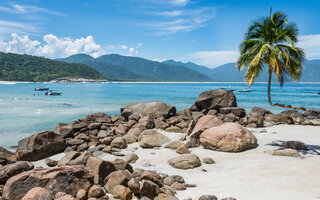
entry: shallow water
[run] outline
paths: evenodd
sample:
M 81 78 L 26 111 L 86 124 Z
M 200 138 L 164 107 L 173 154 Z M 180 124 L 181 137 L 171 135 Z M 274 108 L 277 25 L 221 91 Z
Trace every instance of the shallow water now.
M 70 84 L 52 83 L 18 83 L 14 84 L 0 83 L 0 146 L 8 147 L 17 144 L 18 140 L 22 138 L 42 130 L 54 129 L 56 124 L 60 122 L 70 122 L 79 118 L 84 118 L 87 114 L 97 112 L 105 112 L 111 115 L 120 114 L 120 106 L 133 102 L 140 101 L 159 100 L 172 105 L 176 106 L 178 110 L 190 107 L 194 102 L 200 93 L 207 90 L 219 89 L 222 87 L 230 87 L 236 90 L 242 89 L 246 87 L 246 83 L 74 83 Z M 277 84 L 272 84 L 272 99 L 274 103 L 283 103 L 307 107 L 309 108 L 320 109 L 320 94 L 320 83 L 288 83 L 282 88 Z M 267 83 L 255 83 L 251 88 L 253 92 L 245 93 L 234 92 L 237 98 L 238 106 L 243 107 L 248 111 L 255 106 L 263 107 L 270 110 L 275 113 L 280 112 L 281 108 L 269 106 L 267 102 Z M 45 91 L 37 92 L 33 89 L 40 86 L 47 87 L 63 92 L 61 96 L 44 96 Z

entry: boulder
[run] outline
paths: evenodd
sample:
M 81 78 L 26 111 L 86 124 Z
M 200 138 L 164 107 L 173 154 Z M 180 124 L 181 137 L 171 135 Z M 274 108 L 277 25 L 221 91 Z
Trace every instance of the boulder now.
M 249 115 L 251 115 L 255 114 L 263 116 L 267 114 L 271 114 L 273 113 L 263 108 L 259 107 L 253 107 L 250 111 Z
M 122 137 L 117 137 L 112 140 L 114 141 L 112 141 L 110 146 L 113 148 L 116 148 L 123 149 L 127 148 L 126 140 Z
M 215 164 L 215 162 L 212 158 L 208 157 L 206 157 L 202 159 L 203 162 L 207 164 Z
M 88 192 L 88 198 L 99 198 L 104 196 L 105 194 L 101 186 L 99 185 L 94 185 L 91 187 L 90 188 Z
M 141 129 L 137 128 L 131 128 L 126 135 L 123 136 L 123 137 L 126 141 L 127 144 L 131 144 L 137 142 L 138 140 L 138 138 L 140 134 L 142 131 Z
M 86 165 L 87 161 L 90 157 L 93 157 L 93 154 L 88 152 L 85 152 L 83 153 L 79 156 L 74 159 L 69 161 L 69 162 L 66 163 L 66 165 Z
M 174 149 L 174 150 L 181 146 L 182 145 L 184 144 L 180 141 L 171 141 L 171 142 L 165 145 L 164 148 Z
M 21 199 L 23 200 L 53 200 L 53 196 L 45 189 L 40 187 L 35 187 L 28 191 L 26 195 Z
M 128 186 L 131 191 L 135 194 L 138 194 L 139 193 L 140 185 L 139 181 L 135 180 L 137 179 L 131 178 L 128 183 Z
M 215 127 L 220 125 L 224 123 L 217 117 L 212 115 L 206 115 L 202 117 L 201 117 L 196 124 L 192 131 L 191 135 L 200 130 L 203 131 L 209 128 Z
M 45 168 L 39 168 L 21 173 L 11 178 L 7 181 L 3 191 L 3 197 L 7 199 L 14 200 L 18 200 L 22 198 L 29 190 L 35 187 L 41 187 L 49 191 L 50 195 L 54 195 L 59 192 L 64 192 L 73 196 L 75 196 L 79 189 L 84 189 L 88 190 L 93 183 L 93 177 L 85 167 L 80 165 L 74 166 L 65 166 L 43 169 Z
M 270 114 L 265 116 L 265 120 L 273 122 L 277 124 L 294 124 L 293 118 L 291 116 L 282 114 Z
M 139 178 L 141 180 L 149 180 L 153 182 L 154 183 L 156 183 L 160 188 L 163 185 L 162 180 L 160 175 L 154 171 L 146 170 L 148 171 L 144 171 Z
M 124 158 L 124 159 L 127 163 L 134 162 L 139 159 L 138 155 L 134 153 L 129 153 L 131 154 L 127 154 Z
M 128 186 L 128 183 L 131 178 L 132 178 L 129 172 L 125 170 L 118 170 L 113 172 L 106 177 L 105 182 L 106 183 L 104 187 L 108 193 L 113 193 L 113 189 L 118 185 L 122 185 L 126 187 Z
M 53 132 L 64 137 L 64 138 L 68 137 L 72 137 L 74 136 L 74 132 L 73 125 L 71 124 L 63 124 L 65 125 L 60 125 L 56 127 L 57 128 L 53 130 Z
M 169 176 L 165 178 L 164 178 L 163 182 L 164 184 L 169 186 L 176 182 L 181 183 L 185 183 L 185 181 L 183 177 L 178 175 L 171 175 L 173 176 Z
M 116 168 L 113 163 L 94 157 L 89 157 L 86 164 L 86 168 L 88 169 L 90 173 L 94 178 L 94 183 L 97 184 L 103 184 L 106 177 L 113 172 L 116 171 Z
M 59 192 L 57 193 L 56 194 L 54 200 L 77 200 L 71 195 L 67 194 L 64 192 Z
M 203 196 L 199 197 L 199 200 L 218 200 L 218 198 L 214 195 L 201 195 Z
M 159 186 L 151 181 L 147 180 L 142 180 L 140 186 L 140 193 L 142 197 L 148 197 L 150 199 L 154 199 L 157 195 L 157 191 L 159 190 Z
M 85 189 L 82 189 L 78 190 L 76 197 L 77 200 L 86 200 L 89 198 L 87 198 L 88 196 L 87 191 Z
M 170 142 L 170 139 L 166 136 L 162 134 L 155 130 L 144 130 L 140 135 L 138 139 L 140 147 L 144 148 L 148 148 L 159 147 L 166 143 Z
M 236 98 L 232 91 L 222 90 L 212 90 L 210 91 L 206 91 L 200 94 L 197 99 L 195 103 L 196 107 L 197 107 L 198 111 L 216 109 L 214 110 L 219 110 L 220 108 L 229 107 L 237 107 Z
M 160 101 L 149 101 L 147 102 L 140 102 L 132 103 L 121 108 L 121 112 L 124 117 L 127 118 L 131 115 L 131 114 L 136 113 L 143 115 L 152 115 L 160 117 L 168 118 L 176 114 L 176 108 L 173 106 L 168 105 Z
M 264 116 L 268 114 L 272 114 L 271 112 L 263 108 L 259 107 L 253 107 L 250 111 L 248 118 L 248 124 L 256 124 L 258 126 L 256 127 L 260 127 L 264 126 Z M 250 125 L 252 126 L 254 125 Z
M 17 158 L 15 154 L 0 146 L 0 164 L 4 165 L 18 161 L 17 160 Z
M 117 171 L 118 170 L 127 170 L 131 173 L 133 172 L 133 168 L 132 167 L 129 163 L 122 159 L 118 158 L 117 158 L 113 161 L 112 162 L 115 166 Z
M 226 123 L 215 127 L 211 128 L 204 131 L 200 136 L 200 142 L 205 148 L 213 150 L 228 152 L 240 152 L 249 149 L 257 147 L 257 140 L 255 136 L 248 130 L 240 125 L 236 123 Z
M 122 185 L 116 185 L 118 186 L 114 187 L 112 194 L 114 198 L 116 198 L 122 200 L 129 200 L 133 199 L 131 197 L 131 193 L 130 189 Z
M 201 166 L 201 162 L 198 156 L 194 154 L 183 154 L 169 160 L 169 164 L 175 168 L 182 169 L 190 169 Z
M 298 141 L 286 141 L 284 142 L 283 142 L 282 146 L 285 148 L 289 148 L 297 150 L 308 150 L 308 148 L 305 144 L 305 143 Z
M 35 166 L 31 163 L 27 161 L 17 161 L 17 162 L 10 164 L 4 166 L 0 168 L 0 184 L 4 184 L 8 179 L 16 175 L 25 171 L 32 170 L 34 167 Z
M 63 136 L 57 134 L 51 131 L 44 131 L 31 136 L 30 136 L 19 141 L 18 146 L 16 152 L 16 154 L 19 160 L 31 161 L 35 161 L 63 152 L 66 147 L 66 143 L 63 137 Z
M 176 153 L 181 154 L 185 154 L 190 153 L 189 149 L 183 144 L 176 149 Z
M 45 161 L 46 165 L 50 167 L 54 167 L 57 166 L 58 162 L 58 161 L 48 158 L 46 158 Z
M 223 114 L 227 114 L 231 113 L 238 117 L 242 118 L 243 117 L 246 115 L 246 112 L 244 108 L 236 107 L 223 107 L 225 108 L 220 108 L 219 112 Z
M 81 155 L 79 152 L 75 151 L 71 151 L 67 153 L 65 153 L 67 154 L 58 161 L 58 166 L 66 165 L 67 163 Z

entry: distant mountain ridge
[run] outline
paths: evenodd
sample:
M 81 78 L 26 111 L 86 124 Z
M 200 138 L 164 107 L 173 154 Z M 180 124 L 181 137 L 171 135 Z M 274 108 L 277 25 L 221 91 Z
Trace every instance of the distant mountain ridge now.
M 76 63 L 81 63 L 85 64 L 94 68 L 102 74 L 106 79 L 131 80 L 160 81 L 214 81 L 206 75 L 192 69 L 188 68 L 184 66 L 177 66 L 171 65 L 164 63 L 153 61 L 138 57 L 127 56 L 123 56 L 115 54 L 104 55 L 97 58 L 93 58 L 87 55 L 83 54 L 78 54 L 66 58 L 56 59 L 63 62 Z
M 245 77 L 246 69 L 239 72 L 237 68 L 235 63 L 229 63 L 219 66 L 215 68 L 211 69 L 207 67 L 195 64 L 190 62 L 186 63 L 181 62 L 172 60 L 167 60 L 162 62 L 164 63 L 172 65 L 181 65 L 199 72 L 205 74 L 212 79 L 217 81 L 234 82 L 243 82 Z M 320 60 L 306 60 L 304 64 L 304 68 L 300 82 L 320 82 Z M 266 66 L 255 81 L 258 82 L 268 82 L 268 77 L 267 68 Z M 276 81 L 276 77 L 272 77 L 272 81 Z M 286 80 L 289 81 L 291 80 Z
M 102 75 L 96 70 L 86 65 L 77 63 L 73 64 L 62 62 L 57 61 L 41 57 L 28 55 L 24 55 L 11 53 L 6 53 L 0 52 L 0 80 L 9 81 L 28 81 L 39 82 L 50 81 L 54 79 L 65 78 L 70 78 L 97 79 L 104 79 Z

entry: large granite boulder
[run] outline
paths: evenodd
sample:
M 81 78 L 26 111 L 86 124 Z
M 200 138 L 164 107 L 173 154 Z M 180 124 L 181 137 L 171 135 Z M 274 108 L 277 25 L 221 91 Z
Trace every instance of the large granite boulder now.
M 240 152 L 249 149 L 257 147 L 257 140 L 255 136 L 248 130 L 240 125 L 236 123 L 224 123 L 224 124 L 205 130 L 200 136 L 200 142 L 204 147 L 208 149 L 226 152 Z
M 170 142 L 170 139 L 166 136 L 162 134 L 155 130 L 144 130 L 140 135 L 138 139 L 140 147 L 144 148 L 148 148 L 159 147 L 166 143 Z
M 204 110 L 209 110 L 213 109 L 218 110 L 221 108 L 228 107 L 237 107 L 236 98 L 232 91 L 222 90 L 212 90 L 210 91 L 206 91 L 200 94 L 197 99 L 195 103 L 195 104 L 199 111 Z
M 93 182 L 93 177 L 85 167 L 81 165 L 76 165 L 74 166 L 65 166 L 43 169 L 45 168 L 39 168 L 21 173 L 11 178 L 7 181 L 3 191 L 3 196 L 5 199 L 16 200 L 20 200 L 31 189 L 35 187 L 41 187 L 49 191 L 50 195 L 54 195 L 59 192 L 63 192 L 70 195 L 75 196 L 79 189 L 83 189 L 88 190 L 92 186 Z
M 10 164 L 7 165 L 0 168 L 0 184 L 4 184 L 8 179 L 20 173 L 25 171 L 32 170 L 34 167 L 35 166 L 31 163 L 27 161 L 17 161 L 17 162 Z
M 5 165 L 9 163 L 15 162 L 17 159 L 16 155 L 10 151 L 9 151 L 6 149 L 0 146 L 0 164 Z
M 169 160 L 169 164 L 175 168 L 182 169 L 190 169 L 201 166 L 201 162 L 198 156 L 194 154 L 183 154 Z
M 16 154 L 19 160 L 31 161 L 35 161 L 63 152 L 66 147 L 66 143 L 63 136 L 55 133 L 51 131 L 44 131 L 31 136 L 30 136 L 19 141 L 18 146 L 16 152 Z
M 219 118 L 212 115 L 206 115 L 202 117 L 201 117 L 196 124 L 191 134 L 192 135 L 194 133 L 199 131 L 199 130 L 203 131 L 209 128 L 215 127 L 220 125 L 224 123 L 219 119 Z
M 140 102 L 132 103 L 121 108 L 121 110 L 122 116 L 123 116 L 128 119 L 128 118 L 131 114 L 136 113 L 143 115 L 152 115 L 160 117 L 168 118 L 176 114 L 176 109 L 174 106 L 168 105 L 160 101 L 150 101 L 146 102 Z

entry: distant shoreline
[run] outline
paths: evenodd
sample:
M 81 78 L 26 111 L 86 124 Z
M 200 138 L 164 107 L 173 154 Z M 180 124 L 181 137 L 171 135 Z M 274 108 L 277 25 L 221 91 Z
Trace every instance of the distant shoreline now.
M 168 81 L 123 81 L 103 80 L 91 80 L 87 79 L 83 80 L 78 79 L 74 80 L 59 79 L 59 81 L 57 80 L 53 80 L 49 82 L 40 82 L 20 81 L 0 81 L 0 84 L 6 84 L 11 85 L 9 84 L 26 83 L 40 83 L 38 84 L 46 83 L 44 84 L 53 83 L 152 83 L 150 84 L 155 83 L 155 84 L 160 83 L 173 84 L 171 83 L 182 84 L 188 83 L 186 84 L 201 83 L 205 84 L 208 83 L 247 83 L 245 82 L 189 82 L 191 81 L 184 82 L 178 81 L 180 82 Z M 287 82 L 284 84 L 299 83 L 319 84 L 320 82 Z M 254 82 L 257 83 L 268 83 L 266 82 Z M 271 82 L 274 83 L 279 83 L 277 82 Z

